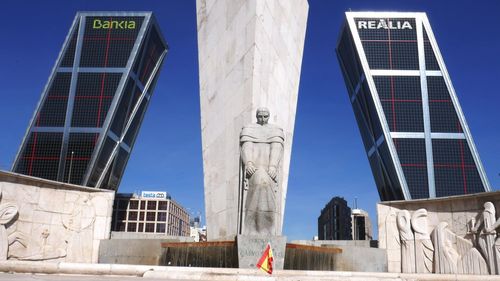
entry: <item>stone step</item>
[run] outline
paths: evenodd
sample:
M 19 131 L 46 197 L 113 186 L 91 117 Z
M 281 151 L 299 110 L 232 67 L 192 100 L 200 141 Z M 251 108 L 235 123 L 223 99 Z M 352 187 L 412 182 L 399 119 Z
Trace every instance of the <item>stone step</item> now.
M 365 281 L 393 280 L 410 281 L 424 280 L 429 281 L 436 280 L 489 280 L 500 280 L 500 276 L 480 275 L 464 275 L 420 274 L 389 273 L 373 272 L 320 271 L 276 270 L 271 276 L 257 269 L 206 268 L 132 265 L 67 263 L 63 262 L 57 263 L 40 262 L 18 261 L 5 261 L 0 263 L 0 272 L 19 273 L 48 274 L 79 274 L 89 276 L 117 276 L 142 277 L 146 279 L 191 280 L 219 280 L 224 281 L 234 280 L 241 281 L 245 280 L 252 281 L 266 280 L 285 281 L 309 281 L 317 280 L 321 281 L 332 280 Z

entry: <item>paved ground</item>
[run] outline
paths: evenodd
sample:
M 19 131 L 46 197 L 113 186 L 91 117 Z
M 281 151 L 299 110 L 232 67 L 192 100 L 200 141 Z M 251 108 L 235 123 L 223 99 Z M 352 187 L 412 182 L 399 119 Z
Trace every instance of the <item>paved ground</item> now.
M 105 276 L 96 276 L 68 275 L 61 275 L 31 274 L 9 273 L 0 273 L 0 281 L 96 281 L 100 280 L 107 281 L 152 281 L 159 281 L 160 279 L 145 278 L 139 277 L 135 277 L 121 276 L 117 277 Z M 163 281 L 173 281 L 173 279 L 161 279 Z M 183 281 L 191 281 L 187 280 L 183 279 Z

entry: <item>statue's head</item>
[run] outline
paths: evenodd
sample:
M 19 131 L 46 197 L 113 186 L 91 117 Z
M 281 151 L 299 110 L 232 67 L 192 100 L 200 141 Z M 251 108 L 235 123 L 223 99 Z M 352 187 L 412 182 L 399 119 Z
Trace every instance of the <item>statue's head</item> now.
M 495 212 L 495 208 L 492 202 L 485 202 L 484 205 L 485 212 L 486 211 L 494 214 Z
M 260 107 L 262 108 L 258 108 L 256 112 L 257 123 L 261 125 L 267 124 L 269 120 L 270 114 L 268 109 L 264 107 Z

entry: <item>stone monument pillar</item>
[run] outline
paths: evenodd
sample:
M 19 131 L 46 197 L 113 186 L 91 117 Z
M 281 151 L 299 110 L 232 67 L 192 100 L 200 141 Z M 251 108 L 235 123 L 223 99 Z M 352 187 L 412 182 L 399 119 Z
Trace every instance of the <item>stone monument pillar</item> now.
M 197 17 L 201 119 L 205 201 L 208 240 L 232 239 L 239 234 L 238 223 L 239 173 L 240 154 L 239 137 L 243 126 L 254 122 L 256 108 L 266 106 L 272 113 L 270 123 L 276 124 L 283 128 L 285 142 L 281 167 L 279 172 L 282 177 L 282 192 L 278 201 L 281 209 L 278 230 L 281 235 L 286 194 L 295 116 L 308 9 L 308 0 L 197 0 Z

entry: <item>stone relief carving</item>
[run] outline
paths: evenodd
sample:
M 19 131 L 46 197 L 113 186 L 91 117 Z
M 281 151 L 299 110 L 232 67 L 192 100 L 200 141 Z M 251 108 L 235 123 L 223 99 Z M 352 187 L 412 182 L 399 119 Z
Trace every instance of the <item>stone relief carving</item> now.
M 415 241 L 414 236 L 411 229 L 411 217 L 409 211 L 403 210 L 397 213 L 397 224 L 400 235 L 401 249 L 401 268 L 402 272 L 407 273 L 415 273 Z
M 17 215 L 18 211 L 18 207 L 14 204 L 8 203 L 2 203 L 0 206 L 0 261 L 4 261 L 7 260 L 8 254 L 8 250 L 11 238 L 11 237 L 7 235 L 7 231 L 5 225 L 13 220 L 13 218 Z M 2 196 L 1 189 L 0 192 L 0 200 Z
M 91 258 L 91 250 L 86 249 L 84 245 L 87 245 L 92 239 L 92 230 L 91 226 L 94 224 L 96 215 L 95 212 L 95 208 L 91 200 L 90 196 L 79 196 L 75 201 L 71 203 L 72 209 L 71 213 L 62 216 L 62 224 L 68 231 L 68 236 L 67 240 L 68 248 L 68 257 L 74 262 L 83 262 Z
M 412 228 L 414 232 L 415 244 L 415 250 L 416 272 L 419 273 L 432 273 L 433 269 L 433 256 L 434 248 L 429 235 L 428 231 L 427 210 L 423 209 L 418 209 L 412 214 L 411 221 Z
M 397 215 L 395 211 L 391 210 L 388 214 L 385 219 L 385 231 L 387 239 L 387 247 L 391 247 L 391 245 L 397 245 L 398 249 L 401 246 L 400 237 L 398 228 L 397 223 Z
M 472 242 L 455 234 L 448 228 L 448 224 L 445 222 L 441 222 L 434 230 L 432 234 L 432 239 L 436 248 L 435 255 L 435 273 L 454 274 L 458 273 L 463 274 L 489 274 L 488 268 L 486 262 L 477 249 L 474 247 Z
M 500 219 L 496 220 L 496 214 L 495 207 L 492 202 L 485 202 L 483 212 L 479 216 L 478 220 L 474 224 L 471 230 L 478 242 L 479 248 L 483 256 L 486 258 L 488 267 L 490 274 L 499 274 L 500 250 L 500 241 L 496 230 L 500 225 Z
M 54 249 L 49 245 L 47 245 L 47 238 L 50 234 L 47 228 L 41 234 L 41 243 L 39 243 L 26 234 L 20 231 L 15 231 L 7 235 L 6 224 L 13 221 L 14 217 L 18 214 L 18 206 L 12 203 L 2 203 L 0 206 L 0 260 L 6 260 L 12 258 L 26 260 L 41 260 L 57 258 L 65 256 L 65 251 L 62 249 Z M 0 190 L 0 200 L 2 196 L 2 192 Z
M 33 228 L 28 234 L 16 228 L 17 222 L 13 224 L 9 235 L 5 225 L 14 221 L 19 211 L 18 205 L 11 203 L 4 203 L 0 204 L 0 261 L 9 259 L 38 261 L 39 260 L 49 260 L 63 258 L 69 258 L 73 262 L 87 262 L 91 260 L 92 250 L 88 245 L 92 245 L 93 235 L 93 227 L 96 217 L 96 212 L 90 195 L 82 196 L 81 194 L 74 202 L 67 202 L 67 208 L 64 214 L 60 214 L 60 220 L 61 226 L 49 224 L 38 224 L 37 228 Z M 3 195 L 0 189 L 0 200 Z M 59 215 L 54 213 L 52 216 Z
M 428 216 L 426 209 L 418 209 L 411 214 L 406 210 L 398 211 L 396 222 L 400 237 L 401 261 L 401 272 L 453 274 L 498 274 L 500 255 L 500 242 L 496 230 L 500 225 L 500 219 L 496 220 L 494 204 L 487 201 L 484 205 L 484 210 L 479 216 L 478 222 L 473 219 L 469 224 L 469 233 L 464 237 L 458 236 L 449 229 L 447 222 L 440 222 L 429 235 Z
M 90 196 L 79 196 L 75 201 L 71 202 L 72 209 L 71 213 L 62 216 L 62 222 L 65 228 L 71 231 L 80 232 L 92 226 L 95 220 L 95 209 L 91 200 Z
M 435 263 L 434 262 L 435 273 L 448 274 L 453 274 L 458 272 L 457 267 L 459 257 L 458 253 L 453 246 L 452 238 L 453 234 L 449 229 L 447 229 L 448 224 L 445 222 L 440 222 L 432 232 L 432 240 L 435 247 L 434 257 Z
M 489 275 L 489 271 L 485 260 L 480 253 L 477 248 L 474 247 L 473 243 L 459 236 L 454 235 L 456 238 L 458 251 L 461 256 L 458 266 L 458 273 L 463 274 Z
M 241 165 L 240 180 L 239 216 L 240 220 L 239 232 L 246 235 L 281 235 L 280 227 L 281 223 L 279 221 L 281 209 L 280 203 L 281 199 L 281 191 L 280 168 L 284 147 L 284 133 L 282 129 L 274 125 L 268 123 L 270 113 L 267 108 L 259 108 L 256 113 L 257 123 L 244 126 L 240 135 L 241 157 L 240 167 Z
M 47 225 L 39 235 L 39 237 L 31 237 L 22 232 L 18 231 L 12 233 L 13 238 L 10 244 L 9 255 L 8 254 L 9 259 L 28 260 L 32 261 L 41 260 L 48 260 L 62 258 L 66 256 L 66 242 L 61 240 L 61 245 L 52 245 L 48 243 L 48 239 L 50 232 Z

